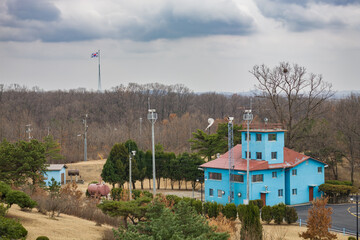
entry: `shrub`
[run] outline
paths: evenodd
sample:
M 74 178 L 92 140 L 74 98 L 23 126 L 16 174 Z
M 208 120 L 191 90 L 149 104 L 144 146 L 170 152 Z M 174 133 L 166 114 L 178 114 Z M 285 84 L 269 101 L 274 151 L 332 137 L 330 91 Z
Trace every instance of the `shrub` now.
M 49 238 L 45 236 L 40 236 L 35 239 L 37 240 L 49 240 Z
M 169 203 L 171 205 L 175 205 L 182 200 L 181 198 L 175 195 L 166 195 L 166 199 Z
M 17 204 L 20 208 L 24 209 L 28 208 L 31 209 L 35 207 L 37 203 L 33 200 L 25 193 L 21 191 L 11 191 L 7 193 L 6 197 L 6 201 L 10 206 L 13 204 Z
M 7 193 L 11 191 L 11 187 L 7 184 L 1 181 L 0 182 L 0 200 L 4 200 L 7 194 Z
M 273 217 L 272 216 L 272 207 L 270 206 L 264 206 L 261 211 L 261 217 L 262 221 L 266 222 L 268 224 L 272 221 Z
M 238 205 L 237 209 L 238 215 L 240 221 L 243 222 L 244 217 L 246 209 L 246 205 L 243 204 L 239 204 L 241 205 Z
M 356 240 L 356 238 L 351 236 L 350 237 L 349 235 L 348 240 Z
M 190 203 L 191 205 L 195 210 L 198 214 L 202 214 L 202 209 L 203 211 L 202 206 L 202 202 L 200 200 L 192 199 Z
M 346 202 L 348 197 L 350 193 L 355 193 L 358 189 L 355 187 L 347 185 L 343 185 L 331 184 L 325 183 L 327 184 L 322 184 L 319 186 L 319 190 L 324 192 L 325 196 L 328 197 L 329 197 L 329 202 L 332 203 Z
M 288 224 L 295 223 L 298 219 L 298 217 L 297 212 L 295 208 L 286 206 L 285 209 L 285 220 Z
M 218 204 L 217 202 L 213 202 L 209 204 L 209 209 L 208 207 L 207 213 L 209 218 L 214 218 L 212 217 L 216 218 L 219 215 L 220 209 L 221 204 Z
M 222 212 L 226 218 L 231 220 L 235 220 L 237 216 L 237 212 L 236 205 L 233 203 L 229 203 L 225 205 Z
M 138 199 L 140 196 L 142 192 L 142 191 L 137 189 L 133 189 L 132 191 L 133 199 Z
M 354 185 L 350 182 L 352 181 L 347 181 L 331 180 L 327 180 L 326 179 L 325 184 L 338 185 L 343 185 L 352 186 Z
M 118 201 L 121 200 L 121 196 L 122 190 L 121 188 L 112 188 L 111 191 L 111 197 L 114 201 Z
M 251 200 L 250 199 L 249 204 L 254 204 L 255 205 L 260 209 L 262 209 L 263 205 L 263 201 L 261 199 L 257 199 L 255 200 Z
M 250 205 L 242 205 L 245 207 L 242 207 L 244 212 L 243 214 L 243 218 L 241 226 L 240 235 L 240 239 L 243 240 L 251 239 L 261 240 L 262 238 L 262 226 L 260 222 L 260 216 L 259 209 L 256 205 L 252 204 L 248 204 Z
M 282 223 L 285 216 L 285 211 L 286 205 L 282 203 L 279 204 L 275 205 L 274 205 L 271 210 L 272 211 L 272 215 L 275 223 L 277 224 L 281 224 Z
M 9 206 L 5 206 L 5 204 L 1 203 L 0 204 L 0 217 L 4 217 L 6 214 L 9 208 Z
M 0 217 L 0 233 L 1 239 L 16 239 L 25 238 L 27 234 L 27 230 L 18 222 L 12 219 L 8 219 L 3 217 Z
M 153 194 L 151 192 L 147 191 L 143 191 L 142 194 L 142 195 L 146 197 L 153 198 Z

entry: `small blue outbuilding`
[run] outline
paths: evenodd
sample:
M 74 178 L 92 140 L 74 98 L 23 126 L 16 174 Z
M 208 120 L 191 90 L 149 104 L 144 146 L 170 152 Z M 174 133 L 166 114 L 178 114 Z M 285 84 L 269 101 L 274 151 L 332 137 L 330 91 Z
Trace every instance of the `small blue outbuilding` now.
M 272 206 L 281 203 L 292 205 L 310 202 L 315 198 L 321 197 L 322 193 L 317 187 L 325 182 L 324 169 L 326 164 L 310 157 L 294 151 L 285 147 L 284 142 L 285 130 L 264 128 L 266 129 L 250 129 L 249 134 L 249 200 L 262 199 L 264 205 L 268 205 Z M 229 151 L 216 159 L 199 166 L 204 169 L 205 185 L 205 201 L 216 202 L 223 204 L 230 203 L 240 204 L 246 203 L 247 193 L 247 131 L 242 131 L 242 144 L 239 144 L 232 148 L 231 154 L 231 160 L 229 160 Z
M 44 175 L 44 180 L 47 186 L 51 183 L 51 179 L 54 178 L 55 180 L 56 181 L 62 185 L 66 183 L 66 174 L 65 174 L 67 166 L 64 164 L 50 164 L 47 168 L 47 170 Z

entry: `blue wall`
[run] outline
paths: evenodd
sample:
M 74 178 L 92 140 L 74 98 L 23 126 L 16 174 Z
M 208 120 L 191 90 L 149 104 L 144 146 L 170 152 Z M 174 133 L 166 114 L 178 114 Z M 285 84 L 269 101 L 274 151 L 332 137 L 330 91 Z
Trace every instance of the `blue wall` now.
M 282 202 L 285 203 L 285 177 L 284 170 L 282 169 L 272 169 L 270 170 L 253 171 L 249 173 L 251 176 L 250 181 L 252 181 L 252 176 L 255 175 L 259 174 L 263 174 L 264 178 L 263 177 L 264 182 L 252 182 L 250 185 L 250 193 L 251 195 L 250 200 L 260 199 L 261 197 L 261 192 L 265 193 L 266 192 L 265 185 L 267 186 L 266 201 L 266 205 L 271 205 L 269 206 L 275 205 Z M 283 196 L 281 197 L 278 196 L 278 191 L 279 189 L 283 189 Z M 272 176 L 272 172 L 276 172 L 278 177 L 274 178 Z
M 258 131 L 260 132 L 250 132 L 249 152 L 251 152 L 251 159 L 256 159 L 256 152 L 262 152 L 262 160 L 266 160 L 270 163 L 268 164 L 283 163 L 284 159 L 283 151 L 284 145 L 284 131 L 278 132 L 277 131 L 271 132 L 264 132 Z M 247 142 L 245 137 L 246 135 L 246 131 L 242 131 L 242 159 L 246 159 L 245 153 L 247 150 Z M 277 136 L 276 141 L 268 141 L 268 134 L 276 134 Z M 271 152 L 277 152 L 277 159 L 273 160 L 271 157 Z M 256 141 L 256 134 L 261 134 L 262 138 L 261 141 Z
M 66 183 L 66 175 L 65 173 L 66 171 L 64 166 L 60 171 L 46 171 L 45 176 L 47 179 L 46 178 L 45 182 L 48 187 L 49 183 L 51 183 L 51 179 L 53 178 L 59 183 L 61 183 L 61 175 L 63 172 L 64 176 L 64 183 Z
M 286 184 L 288 189 L 288 198 L 286 204 L 291 204 L 289 205 L 304 203 L 309 201 L 309 190 L 310 186 L 314 186 L 313 191 L 313 195 L 314 199 L 321 197 L 322 193 L 318 191 L 318 186 L 325 182 L 324 169 L 324 164 L 319 162 L 312 159 L 308 159 L 310 160 L 305 161 L 293 168 L 287 170 L 287 180 Z M 297 175 L 295 176 L 292 175 L 292 170 L 297 169 Z M 292 189 L 297 189 L 297 194 L 293 195 Z M 322 173 L 318 173 L 318 167 L 322 167 Z

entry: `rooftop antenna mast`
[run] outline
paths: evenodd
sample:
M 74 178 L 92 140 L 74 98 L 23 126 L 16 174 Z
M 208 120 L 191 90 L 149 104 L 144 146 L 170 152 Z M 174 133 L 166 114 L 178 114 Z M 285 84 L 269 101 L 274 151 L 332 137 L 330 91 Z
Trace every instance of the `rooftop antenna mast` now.
M 228 148 L 229 152 L 228 156 L 229 168 L 229 195 L 228 200 L 230 204 L 234 197 L 233 195 L 232 186 L 231 180 L 232 182 L 232 175 L 233 177 L 232 171 L 234 167 L 233 158 L 233 150 L 232 152 L 233 146 L 233 123 L 234 117 L 228 117 L 229 122 L 228 123 Z
M 247 162 L 247 174 L 246 176 L 247 178 L 246 183 L 247 181 L 246 199 L 244 200 L 244 204 L 249 204 L 249 163 L 250 159 L 249 148 L 249 142 L 250 138 L 249 131 L 249 126 L 253 119 L 253 116 L 251 107 L 252 103 L 251 98 L 250 100 L 250 109 L 246 110 L 245 111 L 243 115 L 243 120 L 246 121 L 247 127 L 247 132 L 246 136 L 247 144 L 246 158 Z

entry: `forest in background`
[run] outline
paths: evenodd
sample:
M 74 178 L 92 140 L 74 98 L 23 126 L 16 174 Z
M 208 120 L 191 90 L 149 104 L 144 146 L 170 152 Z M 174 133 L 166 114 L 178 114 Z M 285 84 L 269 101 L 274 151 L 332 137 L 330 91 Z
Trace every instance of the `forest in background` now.
M 155 142 L 163 146 L 164 151 L 179 154 L 185 152 L 193 152 L 190 140 L 199 129 L 204 130 L 208 124 L 208 118 L 215 118 L 215 124 L 203 134 L 205 143 L 210 135 L 215 134 L 219 123 L 226 123 L 229 116 L 233 117 L 236 125 L 243 125 L 242 117 L 245 109 L 252 107 L 254 116 L 253 123 L 263 123 L 266 117 L 269 123 L 281 123 L 286 130 L 286 146 L 325 162 L 329 165 L 329 171 L 334 179 L 338 179 L 338 165 L 345 163 L 349 168 L 352 182 L 354 178 L 354 171 L 360 167 L 360 96 L 353 94 L 341 99 L 332 98 L 333 94 L 330 84 L 323 81 L 322 76 L 306 72 L 305 68 L 295 64 L 281 63 L 272 69 L 264 65 L 256 66 L 250 71 L 257 81 L 256 91 L 251 97 L 238 94 L 225 94 L 213 92 L 203 93 L 195 93 L 184 85 L 142 84 L 131 83 L 126 86 L 120 85 L 102 93 L 87 91 L 83 89 L 64 91 L 43 91 L 37 88 L 30 89 L 15 84 L 5 87 L 0 84 L 0 139 L 6 139 L 11 142 L 29 139 L 26 125 L 31 124 L 31 137 L 37 139 L 42 139 L 49 134 L 61 145 L 61 153 L 66 158 L 60 161 L 64 163 L 82 161 L 84 157 L 84 128 L 83 119 L 87 113 L 88 159 L 99 159 L 99 155 L 106 159 L 114 144 L 131 139 L 135 141 L 140 149 L 145 151 L 151 149 L 151 125 L 147 118 L 148 108 L 155 108 L 159 118 L 155 124 Z

